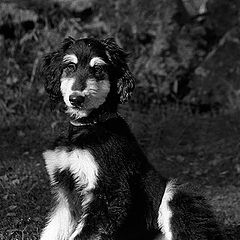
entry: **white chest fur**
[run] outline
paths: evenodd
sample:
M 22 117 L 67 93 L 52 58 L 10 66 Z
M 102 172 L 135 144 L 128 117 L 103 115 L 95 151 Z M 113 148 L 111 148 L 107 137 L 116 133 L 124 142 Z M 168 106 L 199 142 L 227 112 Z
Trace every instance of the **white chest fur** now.
M 43 156 L 45 160 L 47 170 L 51 180 L 51 184 L 55 185 L 54 176 L 55 171 L 62 171 L 68 169 L 73 175 L 76 180 L 77 187 L 85 186 L 84 191 L 88 191 L 94 189 L 97 181 L 98 171 L 98 166 L 94 158 L 91 153 L 87 150 L 83 150 L 77 149 L 69 152 L 62 148 L 58 148 L 55 150 L 48 150 L 43 153 Z
M 64 148 L 58 148 L 54 150 L 49 150 L 43 153 L 43 156 L 45 160 L 47 169 L 52 185 L 58 185 L 54 178 L 54 174 L 58 171 L 59 172 L 66 170 L 70 171 L 74 178 L 76 188 L 81 188 L 81 196 L 83 196 L 82 205 L 81 203 L 82 210 L 82 214 L 81 218 L 77 220 L 73 218 L 71 214 L 67 197 L 60 189 L 58 189 L 56 195 L 58 202 L 51 214 L 50 214 L 48 223 L 41 235 L 41 240 L 74 240 L 75 237 L 80 234 L 84 226 L 86 217 L 87 217 L 88 213 L 87 209 L 89 204 L 93 199 L 93 195 L 92 191 L 95 187 L 97 182 L 98 172 L 98 166 L 92 154 L 88 150 L 84 150 L 76 149 L 72 151 L 68 151 Z

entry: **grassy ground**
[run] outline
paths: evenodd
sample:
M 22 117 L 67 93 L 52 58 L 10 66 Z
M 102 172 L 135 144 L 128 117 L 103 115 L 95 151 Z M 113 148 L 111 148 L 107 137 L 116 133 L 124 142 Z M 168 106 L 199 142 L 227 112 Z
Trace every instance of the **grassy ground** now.
M 240 130 L 240 113 L 217 116 L 192 116 L 181 111 L 172 111 L 168 112 L 158 111 L 155 106 L 148 114 L 131 111 L 123 111 L 123 115 L 127 119 L 153 165 L 165 175 L 178 178 L 182 181 L 190 181 L 200 185 L 215 208 L 216 214 L 225 227 L 230 239 L 240 240 L 240 155 L 240 146 L 239 142 Z M 1 129 L 0 168 L 0 240 L 17 239 L 38 239 L 40 231 L 44 224 L 44 220 L 50 204 L 50 192 L 48 179 L 41 153 L 47 146 L 54 132 L 52 127 L 57 124 L 46 118 L 46 120 L 41 122 L 33 121 L 25 122 L 24 125 L 7 129 Z

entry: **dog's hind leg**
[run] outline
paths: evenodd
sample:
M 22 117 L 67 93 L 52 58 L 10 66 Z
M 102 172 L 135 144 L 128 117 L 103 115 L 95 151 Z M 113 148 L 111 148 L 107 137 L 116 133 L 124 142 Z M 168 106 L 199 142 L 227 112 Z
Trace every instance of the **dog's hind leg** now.
M 221 240 L 225 239 L 222 234 L 211 209 L 204 197 L 198 193 L 198 192 L 188 185 L 177 185 L 175 182 L 171 181 L 167 185 L 159 208 L 158 219 L 158 225 L 161 230 L 163 234 L 161 240 Z
M 41 236 L 40 240 L 69 240 L 70 235 L 71 235 L 76 224 L 74 220 L 71 215 L 68 202 L 63 193 L 59 190 L 56 195 L 56 199 L 57 203 L 55 207 L 51 213 L 50 214 L 48 222 L 41 235 Z

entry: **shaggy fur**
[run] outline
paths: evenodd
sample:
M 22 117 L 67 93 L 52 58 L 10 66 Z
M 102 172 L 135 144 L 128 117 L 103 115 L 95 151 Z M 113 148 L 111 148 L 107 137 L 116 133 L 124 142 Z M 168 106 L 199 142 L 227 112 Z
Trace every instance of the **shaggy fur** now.
M 88 38 L 76 40 L 68 37 L 57 50 L 47 55 L 43 60 L 40 72 L 45 81 L 46 90 L 49 94 L 52 101 L 61 101 L 65 103 L 66 112 L 69 116 L 69 130 L 67 135 L 59 137 L 53 146 L 43 154 L 50 179 L 54 198 L 54 205 L 49 215 L 47 223 L 41 235 L 41 240 L 101 240 L 149 240 L 153 239 L 172 240 L 220 240 L 224 239 L 209 205 L 199 193 L 188 185 L 180 185 L 175 181 L 168 180 L 160 175 L 149 163 L 124 119 L 117 112 L 118 103 L 126 102 L 130 97 L 134 87 L 134 78 L 128 67 L 126 60 L 127 54 L 117 45 L 113 39 L 99 40 Z

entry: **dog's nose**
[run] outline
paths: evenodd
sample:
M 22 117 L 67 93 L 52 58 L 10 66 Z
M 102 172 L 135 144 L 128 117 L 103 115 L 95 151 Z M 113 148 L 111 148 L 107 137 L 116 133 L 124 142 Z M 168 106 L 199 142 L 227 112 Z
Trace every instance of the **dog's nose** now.
M 85 98 L 82 96 L 76 93 L 74 93 L 69 96 L 69 100 L 72 105 L 77 107 L 78 106 L 82 106 L 83 103 Z

